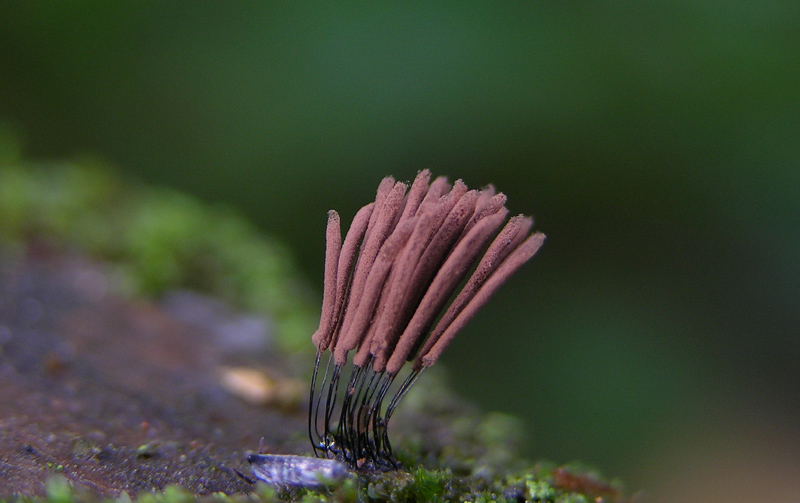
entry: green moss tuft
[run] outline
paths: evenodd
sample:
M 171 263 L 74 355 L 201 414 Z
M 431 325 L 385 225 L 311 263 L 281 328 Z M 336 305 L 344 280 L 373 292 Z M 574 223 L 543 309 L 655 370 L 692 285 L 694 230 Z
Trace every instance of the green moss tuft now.
M 419 467 L 414 475 L 413 497 L 417 501 L 443 501 L 443 497 L 448 483 L 452 478 L 452 474 L 448 472 L 438 471 L 430 471 L 423 468 Z
M 64 477 L 58 476 L 52 476 L 46 482 L 46 494 L 48 503 L 73 503 L 75 500 L 73 491 L 69 483 Z
M 555 503 L 589 503 L 587 497 L 582 494 L 572 493 L 562 494 L 556 498 Z
M 531 478 L 525 481 L 525 499 L 532 501 L 552 501 L 557 494 L 555 490 L 548 482 Z

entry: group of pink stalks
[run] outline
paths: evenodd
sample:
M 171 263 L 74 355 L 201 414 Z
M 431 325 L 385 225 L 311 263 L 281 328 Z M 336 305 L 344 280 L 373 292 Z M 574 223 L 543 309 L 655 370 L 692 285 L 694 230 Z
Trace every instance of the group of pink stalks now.
M 444 176 L 432 181 L 429 170 L 420 171 L 411 185 L 387 177 L 380 182 L 375 200 L 358 210 L 343 241 L 339 214 L 333 210 L 328 213 L 322 311 L 319 327 L 312 337 L 317 353 L 311 386 L 308 429 L 316 457 L 336 459 L 357 470 L 390 470 L 399 467 L 387 436 L 387 424 L 400 401 L 425 368 L 434 364 L 452 339 L 513 273 L 536 253 L 546 237 L 541 233 L 530 233 L 534 220 L 521 215 L 507 219 L 506 197 L 491 186 L 471 191 L 460 179 L 451 185 Z M 393 382 L 405 364 L 413 361 L 410 372 L 395 391 L 384 410 L 383 404 Z M 323 373 L 319 373 L 322 353 L 329 352 Z

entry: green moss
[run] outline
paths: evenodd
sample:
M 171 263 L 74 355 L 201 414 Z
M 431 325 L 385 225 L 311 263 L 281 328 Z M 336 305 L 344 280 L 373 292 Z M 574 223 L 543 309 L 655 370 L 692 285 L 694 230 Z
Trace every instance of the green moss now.
M 582 494 L 572 493 L 562 494 L 556 498 L 555 503 L 589 503 L 587 497 Z
M 48 503 L 71 503 L 75 501 L 74 492 L 66 479 L 62 477 L 50 477 L 46 483 L 46 491 Z
M 163 492 L 143 493 L 136 499 L 137 503 L 189 503 L 197 501 L 197 497 L 185 489 L 174 485 L 165 486 Z
M 158 443 L 148 443 L 139 446 L 136 450 L 136 454 L 137 458 L 147 459 L 152 457 L 157 454 L 158 447 Z
M 548 482 L 540 480 L 530 479 L 525 482 L 525 499 L 533 501 L 552 501 L 556 495 L 556 491 Z
M 230 208 L 209 206 L 192 197 L 168 189 L 143 187 L 123 179 L 102 163 L 90 159 L 68 162 L 37 163 L 20 161 L 10 154 L 0 157 L 0 240 L 7 249 L 22 251 L 31 241 L 48 246 L 74 250 L 108 262 L 115 267 L 122 289 L 132 295 L 157 296 L 170 289 L 186 288 L 207 293 L 245 309 L 266 314 L 275 322 L 277 341 L 286 351 L 310 350 L 308 338 L 315 328 L 316 308 L 300 282 L 289 251 L 276 240 L 265 236 Z

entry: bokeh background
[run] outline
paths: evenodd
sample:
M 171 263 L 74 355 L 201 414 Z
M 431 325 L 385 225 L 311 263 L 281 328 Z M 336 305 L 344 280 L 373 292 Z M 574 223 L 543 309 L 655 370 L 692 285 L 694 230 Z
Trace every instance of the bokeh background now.
M 701 2 L 428 3 L 320 5 L 262 2 L 107 2 L 85 1 L 4 2 L 0 7 L 0 120 L 23 135 L 26 154 L 35 158 L 96 154 L 134 178 L 195 194 L 207 202 L 229 204 L 290 245 L 310 284 L 320 290 L 326 211 L 336 207 L 346 221 L 370 198 L 384 174 L 410 180 L 422 168 L 463 180 L 473 188 L 492 183 L 508 195 L 511 212 L 531 214 L 548 239 L 540 254 L 518 274 L 456 340 L 444 357 L 450 381 L 459 393 L 486 408 L 520 415 L 527 430 L 526 454 L 562 462 L 578 458 L 626 481 L 630 489 L 645 488 L 653 501 L 796 501 L 800 492 L 800 79 L 800 3 L 788 0 Z

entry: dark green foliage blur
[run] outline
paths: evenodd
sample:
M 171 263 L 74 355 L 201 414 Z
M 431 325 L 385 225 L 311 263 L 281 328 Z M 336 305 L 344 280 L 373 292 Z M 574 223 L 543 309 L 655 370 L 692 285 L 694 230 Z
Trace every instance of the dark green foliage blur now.
M 646 480 L 675 453 L 691 452 L 694 440 L 756 435 L 736 429 L 754 414 L 800 419 L 800 2 L 768 0 L 760 2 L 576 2 L 347 4 L 343 6 L 269 3 L 7 2 L 0 7 L 0 120 L 23 136 L 26 156 L 43 157 L 88 153 L 101 156 L 132 177 L 233 206 L 293 249 L 308 281 L 320 291 L 326 211 L 335 207 L 347 222 L 371 197 L 384 174 L 408 180 L 421 168 L 463 179 L 471 188 L 492 183 L 508 195 L 510 211 L 535 215 L 537 228 L 549 236 L 541 252 L 498 295 L 449 348 L 443 359 L 460 393 L 487 408 L 520 415 L 527 427 L 529 455 L 565 461 L 576 457 L 636 483 Z
M 118 177 L 107 168 L 92 160 L 39 163 L 0 156 L 0 251 L 19 254 L 38 247 L 86 255 L 106 262 L 121 294 L 157 297 L 171 290 L 186 289 L 214 296 L 234 307 L 267 316 L 274 327 L 274 339 L 284 351 L 313 354 L 306 335 L 317 327 L 308 292 L 298 279 L 299 274 L 288 250 L 273 239 L 267 238 L 250 224 L 224 207 L 212 208 L 187 195 L 156 187 L 142 187 Z M 0 153 L 8 150 L 0 139 Z

